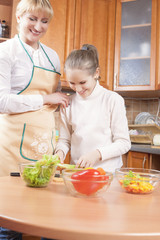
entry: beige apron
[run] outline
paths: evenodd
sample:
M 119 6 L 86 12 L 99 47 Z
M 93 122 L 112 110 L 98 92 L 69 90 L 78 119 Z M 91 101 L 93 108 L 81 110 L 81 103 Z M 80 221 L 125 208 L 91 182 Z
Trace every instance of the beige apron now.
M 56 140 L 55 139 L 55 124 L 54 111 L 56 110 L 57 106 L 44 105 L 42 109 L 18 114 L 2 114 L 0 125 L 0 176 L 4 176 L 8 175 L 12 172 L 19 171 L 19 162 L 25 162 L 35 161 L 40 160 L 43 154 L 53 154 L 54 149 Z M 28 85 L 20 94 L 44 94 L 50 94 L 56 91 L 59 82 L 60 74 L 54 71 L 41 68 L 37 67 L 33 65 L 32 77 Z

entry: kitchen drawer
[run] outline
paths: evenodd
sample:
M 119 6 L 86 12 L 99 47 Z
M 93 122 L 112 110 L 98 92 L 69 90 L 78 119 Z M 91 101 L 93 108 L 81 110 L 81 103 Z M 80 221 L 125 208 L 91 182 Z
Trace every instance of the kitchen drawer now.
M 127 165 L 128 167 L 139 168 L 145 168 L 150 169 L 152 164 L 152 154 L 147 153 L 143 153 L 139 152 L 129 151 L 127 157 Z

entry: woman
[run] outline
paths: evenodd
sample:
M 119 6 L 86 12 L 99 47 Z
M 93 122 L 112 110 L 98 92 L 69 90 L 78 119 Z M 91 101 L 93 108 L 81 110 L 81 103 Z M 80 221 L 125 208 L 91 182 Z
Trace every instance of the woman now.
M 16 12 L 19 34 L 14 37 L 14 38 L 0 44 L 0 111 L 1 115 L 0 122 L 0 150 L 1 154 L 0 167 L 0 176 L 10 175 L 9 174 L 18 170 L 18 163 L 26 161 L 35 161 L 41 158 L 42 154 L 51 154 L 54 152 L 55 140 L 55 127 L 54 112 L 59 104 L 64 107 L 68 106 L 68 98 L 65 94 L 58 92 L 59 88 L 60 70 L 60 63 L 59 58 L 56 52 L 50 48 L 39 42 L 40 38 L 46 33 L 51 19 L 53 15 L 53 10 L 50 4 L 49 0 L 21 0 L 17 6 Z

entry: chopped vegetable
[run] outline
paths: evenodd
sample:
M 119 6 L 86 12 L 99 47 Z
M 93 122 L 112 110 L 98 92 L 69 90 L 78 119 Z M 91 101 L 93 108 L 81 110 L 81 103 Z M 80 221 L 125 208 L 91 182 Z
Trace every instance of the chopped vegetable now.
M 95 169 L 90 168 L 82 170 L 76 172 L 72 174 L 71 179 L 73 179 L 72 183 L 74 186 L 75 190 L 82 194 L 88 195 L 88 196 L 93 194 L 97 192 L 99 189 L 104 188 L 102 187 L 108 183 L 104 182 L 102 182 L 108 179 L 108 177 L 103 174 L 102 176 L 100 172 L 101 171 L 99 171 Z M 74 181 L 74 180 L 78 180 L 79 181 Z
M 28 186 L 37 187 L 46 186 L 49 181 L 55 170 L 55 167 L 60 161 L 57 155 L 43 155 L 42 159 L 36 162 L 34 166 L 30 164 L 25 167 L 22 174 L 23 179 L 26 181 Z
M 57 170 L 61 171 L 60 172 L 64 169 L 73 169 L 77 166 L 75 165 L 68 164 L 58 163 L 57 166 Z
M 151 192 L 154 188 L 150 182 L 149 178 L 145 177 L 141 177 L 139 174 L 135 173 L 134 173 L 131 171 L 129 171 L 129 173 L 125 175 L 123 180 L 120 180 L 120 183 L 123 189 L 124 188 L 127 192 L 134 193 L 147 193 Z
M 90 169 L 95 169 L 92 167 L 89 167 L 85 168 L 85 170 Z
M 97 168 L 97 171 L 99 171 L 101 175 L 105 175 L 106 173 L 103 168 L 99 168 L 101 167 Z

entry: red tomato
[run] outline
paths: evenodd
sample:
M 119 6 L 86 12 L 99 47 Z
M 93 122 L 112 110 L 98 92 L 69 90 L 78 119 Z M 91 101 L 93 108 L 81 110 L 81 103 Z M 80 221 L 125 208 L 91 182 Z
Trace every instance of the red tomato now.
M 75 188 L 78 192 L 86 195 L 90 195 L 95 193 L 107 183 L 104 183 L 96 182 L 96 180 L 98 181 L 102 181 L 107 179 L 107 177 L 103 175 L 99 174 L 101 173 L 95 169 L 85 169 L 87 170 L 82 170 L 72 174 L 71 179 L 76 180 L 81 180 L 77 182 L 72 181 L 73 184 Z M 96 179 L 96 176 L 100 176 L 102 177 L 97 177 Z

